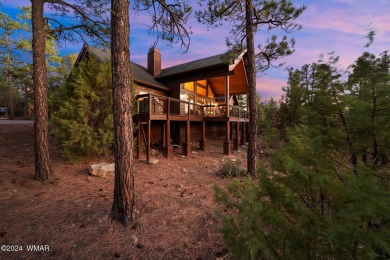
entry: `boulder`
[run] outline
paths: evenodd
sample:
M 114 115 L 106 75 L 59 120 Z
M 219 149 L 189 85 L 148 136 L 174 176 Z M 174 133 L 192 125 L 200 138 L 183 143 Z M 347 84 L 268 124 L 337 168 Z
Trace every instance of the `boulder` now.
M 98 164 L 93 164 L 89 166 L 89 173 L 94 176 L 101 177 L 105 177 L 116 174 L 115 173 L 115 163 L 102 163 Z

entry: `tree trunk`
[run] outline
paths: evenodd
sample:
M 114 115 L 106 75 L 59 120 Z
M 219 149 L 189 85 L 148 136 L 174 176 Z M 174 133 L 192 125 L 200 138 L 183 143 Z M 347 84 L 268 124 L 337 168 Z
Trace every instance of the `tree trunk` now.
M 7 67 L 7 74 L 8 94 L 8 116 L 10 120 L 14 120 L 14 113 L 13 94 L 12 82 L 11 67 L 10 47 L 9 39 L 8 34 L 9 34 L 8 27 L 9 29 L 8 25 L 5 34 L 6 49 Z
M 29 118 L 28 113 L 28 85 L 26 84 L 24 84 L 24 98 L 23 113 L 23 117 L 24 119 L 28 119 Z
M 112 11 L 111 26 L 112 30 L 111 39 L 111 51 L 112 75 L 114 124 L 114 138 L 115 172 L 114 199 L 112 207 L 112 219 L 120 221 L 125 227 L 134 220 L 135 204 L 133 150 L 133 136 L 132 121 L 131 102 L 132 104 L 130 86 L 131 86 L 130 63 L 129 38 L 129 4 L 128 0 L 112 0 Z
M 372 104 L 371 123 L 373 130 L 374 128 L 373 133 L 372 139 L 373 143 L 373 151 L 372 155 L 374 160 L 374 164 L 377 165 L 379 162 L 379 157 L 378 146 L 379 148 L 378 139 L 376 133 L 377 133 L 376 128 L 377 105 L 377 89 L 375 79 L 374 82 L 373 81 L 371 89 L 372 99 Z
M 7 77 L 8 91 L 8 104 L 9 118 L 10 120 L 14 120 L 15 118 L 14 112 L 13 95 L 12 81 L 12 77 L 10 69 L 9 68 L 8 73 L 9 73 Z
M 247 164 L 247 170 L 250 175 L 254 177 L 256 176 L 257 135 L 257 104 L 256 83 L 255 60 L 254 35 L 254 27 L 252 17 L 252 7 L 253 3 L 252 0 L 246 0 L 246 14 L 247 54 L 247 66 L 248 88 L 248 100 L 249 110 L 248 141 Z
M 32 0 L 32 18 L 33 40 L 32 44 L 33 48 L 33 72 L 34 94 L 34 144 L 35 166 L 35 179 L 43 181 L 48 179 L 52 172 L 48 144 L 48 104 L 47 83 L 45 57 L 45 37 L 43 13 L 44 5 L 44 0 Z

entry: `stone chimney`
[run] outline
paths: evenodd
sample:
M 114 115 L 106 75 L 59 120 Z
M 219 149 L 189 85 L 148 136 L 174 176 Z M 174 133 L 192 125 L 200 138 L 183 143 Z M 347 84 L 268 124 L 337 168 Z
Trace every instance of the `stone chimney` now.
M 148 65 L 147 69 L 150 74 L 154 77 L 155 77 L 161 74 L 161 56 L 160 51 L 155 47 L 153 47 L 149 49 L 148 56 Z

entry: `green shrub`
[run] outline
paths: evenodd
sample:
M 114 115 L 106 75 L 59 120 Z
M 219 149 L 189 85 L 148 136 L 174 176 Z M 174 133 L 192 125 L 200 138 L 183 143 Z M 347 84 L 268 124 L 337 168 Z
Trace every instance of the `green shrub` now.
M 241 164 L 240 160 L 234 160 L 236 161 L 231 160 L 227 160 L 222 163 L 222 167 L 220 171 L 223 176 L 230 177 L 237 177 L 243 175 L 244 175 L 244 171 L 241 168 Z
M 365 166 L 360 166 L 355 174 L 345 171 L 339 171 L 343 179 L 335 174 L 330 163 L 321 156 L 312 156 L 310 160 L 299 158 L 303 155 L 295 149 L 295 155 L 277 154 L 272 171 L 264 168 L 260 169 L 259 180 L 253 180 L 249 178 L 244 181 L 233 179 L 225 189 L 215 185 L 215 201 L 217 205 L 217 214 L 222 224 L 221 230 L 233 258 L 238 259 L 387 259 L 390 255 L 390 202 L 389 181 L 385 178 L 380 180 L 378 174 L 388 178 L 388 175 L 378 172 L 373 168 Z M 311 152 L 306 149 L 301 152 Z

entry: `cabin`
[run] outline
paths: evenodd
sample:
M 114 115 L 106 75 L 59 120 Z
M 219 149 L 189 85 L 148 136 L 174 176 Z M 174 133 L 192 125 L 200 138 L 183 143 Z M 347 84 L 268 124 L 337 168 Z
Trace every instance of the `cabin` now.
M 243 95 L 247 98 L 248 84 L 244 62 L 245 52 L 230 60 L 223 54 L 213 56 L 181 64 L 163 69 L 161 53 L 156 47 L 151 47 L 147 55 L 147 68 L 131 61 L 131 73 L 135 88 L 132 92 L 136 94 L 136 113 L 133 118 L 137 125 L 137 158 L 140 158 L 140 147 L 144 145 L 146 150 L 146 159 L 150 161 L 151 145 L 159 145 L 162 149 L 166 158 L 173 158 L 173 146 L 182 147 L 183 154 L 187 156 L 191 154 L 193 146 L 197 145 L 200 150 L 207 150 L 206 140 L 211 139 L 221 140 L 221 152 L 228 155 L 231 153 L 231 149 L 235 150 L 246 141 L 247 125 L 249 121 L 249 114 L 246 105 L 240 105 L 238 97 Z M 85 44 L 82 49 L 76 61 L 76 65 L 87 57 L 92 56 L 100 62 L 110 59 L 110 51 L 89 46 Z

